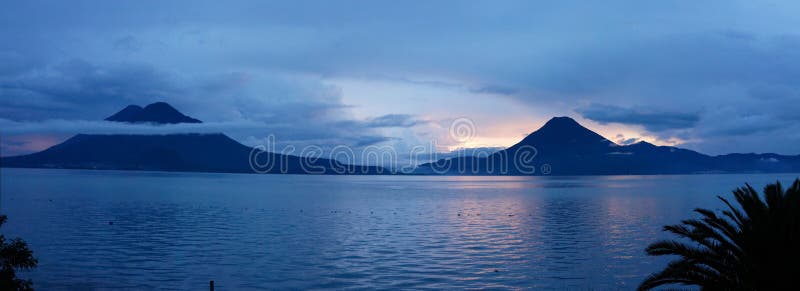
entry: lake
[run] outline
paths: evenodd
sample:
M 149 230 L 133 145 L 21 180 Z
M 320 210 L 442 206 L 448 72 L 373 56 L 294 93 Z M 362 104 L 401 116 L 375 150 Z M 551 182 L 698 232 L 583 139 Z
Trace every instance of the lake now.
M 278 289 L 415 288 L 441 288 L 634 289 L 646 275 L 664 266 L 668 259 L 648 257 L 644 253 L 645 245 L 665 236 L 660 227 L 694 216 L 691 210 L 697 207 L 722 208 L 715 195 L 730 197 L 730 191 L 748 182 L 760 190 L 768 182 L 790 183 L 799 174 L 542 177 L 336 176 L 268 175 L 60 170 L 10 169 L 0 169 L 0 211 L 9 215 L 9 222 L 0 229 L 7 236 L 20 236 L 28 242 L 39 262 L 38 269 L 20 275 L 34 280 L 34 287 L 43 290 L 164 289 L 207 290 L 209 281 L 214 279 L 218 290 Z

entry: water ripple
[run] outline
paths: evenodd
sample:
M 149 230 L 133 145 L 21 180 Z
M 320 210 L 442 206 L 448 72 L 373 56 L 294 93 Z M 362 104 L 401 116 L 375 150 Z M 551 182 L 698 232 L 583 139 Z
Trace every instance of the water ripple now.
M 366 287 L 393 289 L 522 289 L 630 289 L 665 262 L 643 255 L 644 245 L 661 235 L 660 226 L 683 219 L 694 206 L 714 205 L 714 195 L 726 192 L 748 178 L 754 184 L 753 176 L 718 176 L 710 183 L 698 183 L 693 176 L 625 178 L 587 177 L 578 178 L 504 177 L 335 177 L 133 173 L 77 171 L 3 170 L 2 208 L 11 218 L 4 232 L 25 237 L 41 262 L 38 269 L 27 274 L 41 290 L 94 290 L 117 289 L 160 290 L 204 290 L 211 279 L 222 290 L 277 289 L 362 289 Z M 763 184 L 775 179 L 765 176 Z M 693 186 L 675 190 L 683 184 Z

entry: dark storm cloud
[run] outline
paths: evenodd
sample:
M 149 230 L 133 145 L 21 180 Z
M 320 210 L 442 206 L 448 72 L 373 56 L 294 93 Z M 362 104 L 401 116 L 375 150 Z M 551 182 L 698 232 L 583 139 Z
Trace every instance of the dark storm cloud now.
M 54 118 L 94 120 L 128 103 L 144 104 L 163 98 L 198 118 L 215 122 L 259 120 L 288 138 L 330 140 L 349 137 L 355 132 L 410 124 L 400 116 L 351 121 L 345 105 L 337 88 L 326 85 L 325 78 L 358 78 L 368 80 L 410 80 L 409 84 L 482 94 L 479 98 L 506 98 L 543 112 L 581 112 L 594 121 L 640 125 L 663 139 L 679 133 L 681 138 L 696 141 L 692 146 L 715 152 L 732 149 L 728 137 L 753 138 L 792 125 L 800 108 L 800 85 L 795 81 L 800 72 L 800 19 L 795 16 L 799 4 L 787 0 L 773 3 L 704 0 L 701 4 L 676 1 L 566 1 L 548 2 L 520 1 L 402 1 L 270 2 L 158 1 L 20 1 L 4 5 L 0 17 L 0 118 L 17 121 Z M 798 134 L 787 132 L 778 137 L 779 142 L 754 144 L 759 150 L 794 152 Z M 503 110 L 486 105 L 482 114 L 504 118 Z M 605 108 L 576 108 L 571 104 L 604 104 Z M 388 107 L 405 99 L 380 100 Z M 401 112 L 409 116 L 423 112 Z
M 185 75 L 180 77 L 149 65 L 131 64 L 96 65 L 82 60 L 72 60 L 38 68 L 29 68 L 24 72 L 2 74 L 0 81 L 0 126 L 3 135 L 98 133 L 162 134 L 184 132 L 224 132 L 245 141 L 252 137 L 272 135 L 296 146 L 315 144 L 339 144 L 360 147 L 389 140 L 370 129 L 375 127 L 396 126 L 409 126 L 420 121 L 402 116 L 386 116 L 370 121 L 351 120 L 341 113 L 349 107 L 340 102 L 338 92 L 314 81 L 288 81 L 268 75 L 241 72 Z M 143 106 L 155 101 L 166 101 L 186 114 L 205 121 L 201 124 L 187 124 L 164 126 L 132 125 L 101 121 L 130 103 Z
M 603 124 L 610 123 L 616 123 L 634 125 L 640 125 L 653 132 L 658 132 L 666 130 L 684 129 L 694 127 L 700 119 L 698 114 L 679 112 L 666 112 L 655 110 L 637 109 L 625 108 L 616 106 L 599 104 L 592 104 L 575 110 L 585 118 L 596 121 Z
M 127 64 L 99 67 L 82 60 L 71 60 L 43 67 L 29 68 L 24 72 L 0 74 L 0 117 L 13 120 L 32 120 L 85 118 L 100 119 L 113 113 L 122 106 L 132 103 L 150 100 L 157 100 L 163 96 L 177 95 L 181 89 L 172 84 L 168 76 L 159 73 L 151 66 L 136 64 Z

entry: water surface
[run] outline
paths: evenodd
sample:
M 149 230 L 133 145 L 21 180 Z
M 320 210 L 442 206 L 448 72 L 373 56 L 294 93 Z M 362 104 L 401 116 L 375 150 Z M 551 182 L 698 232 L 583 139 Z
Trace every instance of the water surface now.
M 642 249 L 649 243 L 664 236 L 660 227 L 691 216 L 693 207 L 721 208 L 715 196 L 728 194 L 746 181 L 759 188 L 778 179 L 787 184 L 798 174 L 740 175 L 540 177 L 323 176 L 220 174 L 56 170 L 1 169 L 0 210 L 9 215 L 9 222 L 0 230 L 8 236 L 21 236 L 30 244 L 41 265 L 34 271 L 22 275 L 33 279 L 35 287 L 42 290 L 169 289 L 204 290 L 212 279 L 220 290 L 274 289 L 417 288 L 448 288 L 633 289 L 648 274 L 665 265 L 666 259 L 647 257 Z

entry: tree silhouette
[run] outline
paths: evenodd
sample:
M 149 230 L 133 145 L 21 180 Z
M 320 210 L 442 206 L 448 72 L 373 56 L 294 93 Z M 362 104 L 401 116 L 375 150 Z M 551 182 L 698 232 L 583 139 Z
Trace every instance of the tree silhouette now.
M 4 235 L 0 234 L 0 264 L 2 265 L 0 271 L 0 290 L 33 290 L 32 285 L 32 281 L 28 280 L 24 280 L 16 278 L 16 270 L 29 270 L 35 268 L 37 264 L 37 260 L 32 255 L 32 251 L 28 248 L 26 243 L 21 238 L 15 238 L 7 241 Z M 5 215 L 0 215 L 0 227 L 6 222 L 7 218 Z
M 784 190 L 779 182 L 764 187 L 764 200 L 750 185 L 734 190 L 733 194 L 739 207 L 735 207 L 727 199 L 718 196 L 728 209 L 716 212 L 705 209 L 694 209 L 702 218 L 685 220 L 678 225 L 665 226 L 664 230 L 683 238 L 683 241 L 665 240 L 656 242 L 646 248 L 647 253 L 652 256 L 675 255 L 680 257 L 669 263 L 666 268 L 647 277 L 639 287 L 639 290 L 648 290 L 662 285 L 675 284 L 696 285 L 705 290 L 778 290 L 795 289 L 800 276 L 800 206 L 800 179 L 796 179 L 790 188 Z

